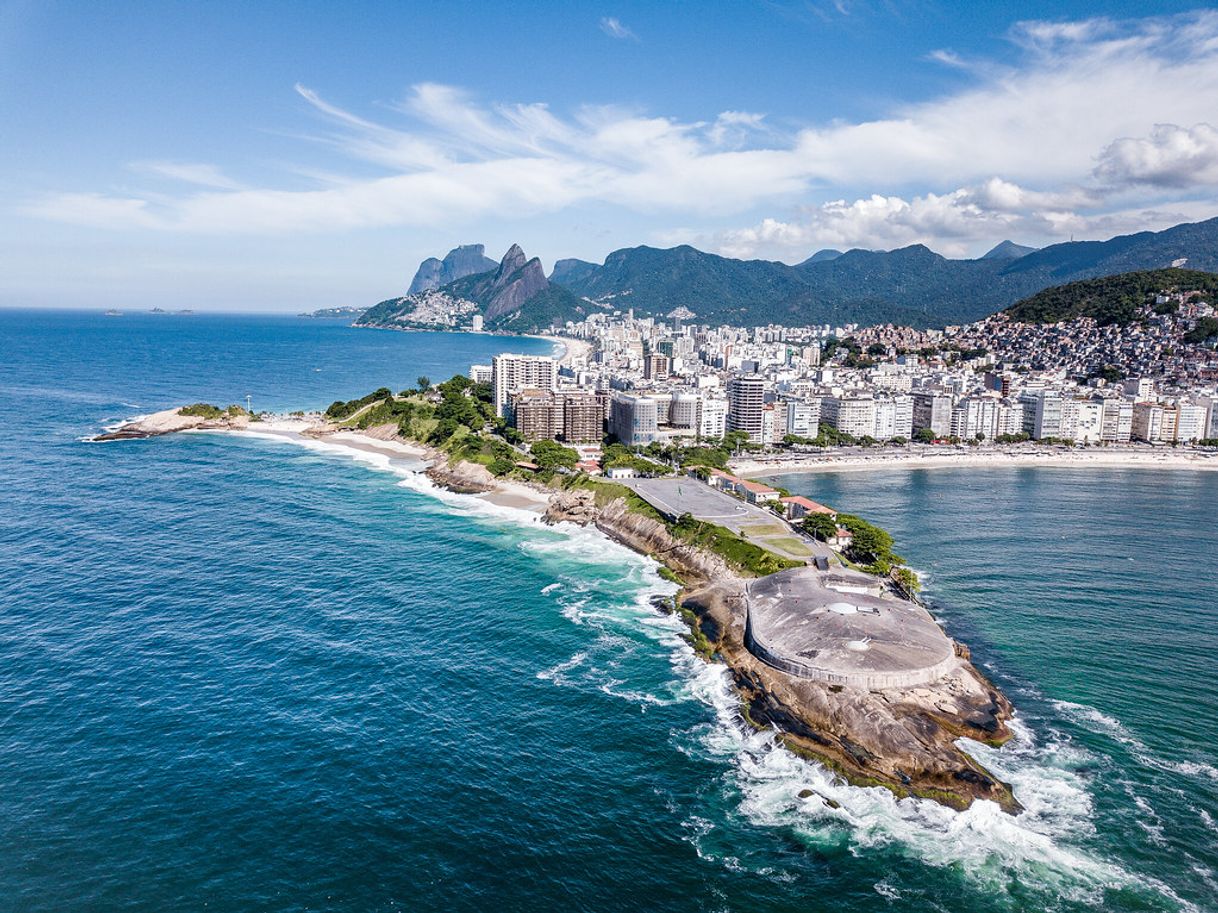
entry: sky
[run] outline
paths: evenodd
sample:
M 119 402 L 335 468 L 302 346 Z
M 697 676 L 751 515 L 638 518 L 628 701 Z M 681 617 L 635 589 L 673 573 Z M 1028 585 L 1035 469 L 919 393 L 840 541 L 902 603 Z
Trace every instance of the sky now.
M 621 247 L 690 245 L 727 256 L 799 262 L 821 248 L 891 249 L 919 242 L 950 257 L 978 256 L 1003 239 L 1039 246 L 1071 239 L 1096 239 L 1218 216 L 1218 11 L 1175 2 L 947 2 L 943 0 L 706 0 L 702 2 L 274 2 L 76 2 L 0 0 L 0 306 L 294 311 L 372 303 L 404 292 L 419 261 L 463 243 L 483 243 L 496 259 L 514 242 L 549 266 L 567 256 L 598 262 Z

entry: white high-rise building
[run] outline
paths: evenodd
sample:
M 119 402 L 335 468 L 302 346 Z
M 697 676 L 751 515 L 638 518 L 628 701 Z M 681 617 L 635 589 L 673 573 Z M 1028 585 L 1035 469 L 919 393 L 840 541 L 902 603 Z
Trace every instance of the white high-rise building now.
M 941 392 L 918 392 L 912 396 L 913 411 L 912 430 L 930 429 L 937 437 L 945 437 L 951 433 L 953 399 L 950 394 Z
M 1178 405 L 1178 415 L 1175 440 L 1182 442 L 1189 442 L 1205 438 L 1207 434 L 1208 416 L 1208 411 L 1205 407 L 1192 402 L 1181 401 Z
M 510 408 L 510 398 L 513 393 L 518 393 L 526 389 L 535 389 L 553 391 L 557 389 L 557 362 L 553 357 L 536 355 L 503 354 L 492 357 L 492 391 L 496 416 L 504 416 L 506 410 Z
M 873 436 L 876 429 L 874 399 L 868 395 L 826 396 L 822 401 L 822 418 L 840 432 L 856 437 Z
M 1147 402 L 1134 403 L 1132 419 L 1132 437 L 1137 440 L 1149 442 L 1157 442 L 1162 440 L 1164 410 L 1162 406 Z
M 764 379 L 755 375 L 736 376 L 727 382 L 728 409 L 727 422 L 728 430 L 747 432 L 751 441 L 758 443 L 763 443 Z
M 1101 441 L 1109 443 L 1127 443 L 1131 440 L 1133 413 L 1133 404 L 1127 400 L 1114 398 L 1106 398 L 1102 405 L 1103 415 L 1102 420 Z
M 713 439 L 722 438 L 726 432 L 726 421 L 728 409 L 728 402 L 724 399 L 705 397 L 701 402 L 698 426 L 698 433 L 702 438 Z
M 630 447 L 647 445 L 658 439 L 658 404 L 656 399 L 645 396 L 636 396 L 618 392 L 613 394 L 610 404 L 609 432 L 623 444 Z
M 1025 429 L 1033 439 L 1055 438 L 1063 438 L 1062 423 L 1063 401 L 1060 393 L 1052 391 L 1027 392 L 1020 398 L 1024 406 L 1023 423 Z
M 809 400 L 787 399 L 787 422 L 786 433 L 805 438 L 815 438 L 819 432 L 820 410 L 820 399 L 814 398 Z

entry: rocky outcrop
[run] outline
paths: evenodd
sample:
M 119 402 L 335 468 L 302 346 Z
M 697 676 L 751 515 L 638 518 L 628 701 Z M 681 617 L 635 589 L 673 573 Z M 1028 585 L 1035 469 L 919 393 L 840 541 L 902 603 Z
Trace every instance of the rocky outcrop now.
M 428 258 L 421 263 L 411 283 L 408 294 L 412 295 L 436 289 L 462 278 L 496 269 L 497 265 L 495 261 L 485 256 L 485 247 L 481 244 L 469 244 L 452 249 L 442 260 L 435 258 Z
M 546 523 L 573 522 L 583 525 L 593 524 L 606 535 L 637 552 L 652 556 L 680 575 L 697 579 L 737 579 L 735 574 L 719 556 L 692 546 L 673 536 L 664 524 L 654 519 L 630 511 L 624 499 L 615 499 L 599 509 L 591 490 L 560 491 L 552 497 L 544 518 Z
M 123 425 L 117 429 L 94 436 L 91 440 L 99 442 L 153 437 L 188 430 L 232 430 L 246 428 L 250 422 L 250 417 L 243 411 L 239 414 L 226 414 L 213 417 L 183 414 L 179 409 L 171 409 L 152 414 Z
M 504 257 L 491 282 L 490 294 L 486 301 L 484 315 L 490 322 L 519 309 L 528 301 L 550 286 L 538 258 L 526 259 L 524 251 L 514 243 Z
M 436 484 L 454 492 L 471 494 L 487 492 L 495 488 L 495 478 L 485 466 L 463 461 L 450 464 L 439 461 L 426 470 L 426 475 Z
M 561 284 L 580 281 L 594 274 L 599 268 L 598 264 L 573 258 L 565 258 L 557 260 L 549 277 L 550 282 Z
M 932 684 L 913 688 L 876 691 L 845 687 L 791 676 L 762 662 L 745 647 L 745 583 L 716 555 L 694 548 L 675 538 L 663 523 L 630 511 L 620 498 L 598 509 L 591 491 L 566 491 L 555 494 L 546 513 L 547 522 L 590 523 L 620 543 L 659 560 L 686 580 L 681 605 L 712 649 L 730 668 L 748 720 L 757 726 L 773 726 L 790 749 L 822 761 L 855 784 L 884 786 L 899 795 L 920 795 L 960 809 L 978 798 L 993 800 L 1011 813 L 1020 809 L 1009 789 L 955 744 L 962 737 L 999 745 L 1011 736 L 1006 724 L 1013 711 L 1007 699 L 970 664 L 967 648 L 957 645 L 958 662 L 950 673 Z

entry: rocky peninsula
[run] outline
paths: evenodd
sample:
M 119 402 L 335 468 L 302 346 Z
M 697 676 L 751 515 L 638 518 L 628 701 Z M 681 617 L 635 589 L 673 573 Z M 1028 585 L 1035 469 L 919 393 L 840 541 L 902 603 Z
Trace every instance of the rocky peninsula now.
M 678 612 L 690 626 L 690 642 L 706 661 L 723 661 L 730 670 L 747 720 L 756 727 L 773 727 L 790 750 L 825 764 L 855 785 L 885 787 L 899 796 L 917 796 L 962 809 L 978 799 L 992 801 L 1013 814 L 1021 809 L 1008 787 L 975 761 L 959 743 L 964 738 L 999 746 L 1011 737 L 1012 705 L 973 665 L 967 646 L 950 641 L 921 605 L 896 593 L 879 578 L 846 580 L 849 602 L 827 603 L 841 570 L 808 567 L 761 574 L 764 563 L 741 561 L 741 548 L 776 558 L 739 538 L 720 548 L 726 530 L 660 516 L 626 487 L 579 474 L 561 473 L 505 477 L 490 470 L 503 466 L 465 457 L 404 432 L 402 422 L 376 422 L 354 427 L 350 418 L 377 407 L 375 399 L 340 421 L 316 413 L 284 419 L 252 416 L 236 406 L 224 410 L 198 405 L 156 413 L 95 437 L 99 442 L 149 437 L 184 431 L 264 432 L 298 439 L 311 438 L 362 450 L 409 454 L 424 462 L 429 479 L 452 492 L 494 498 L 498 493 L 514 506 L 532 506 L 546 522 L 592 526 L 616 541 L 661 563 L 682 588 L 665 610 Z M 862 613 L 858 619 L 823 616 L 834 624 L 867 623 L 884 612 L 917 620 L 913 647 L 932 653 L 924 665 L 933 673 L 916 678 L 857 678 L 802 674 L 802 659 L 789 669 L 769 651 L 758 649 L 755 627 L 763 601 L 793 609 L 783 594 L 796 593 L 817 602 L 817 611 L 841 615 L 845 604 Z M 887 645 L 881 629 L 842 643 L 844 662 L 853 662 L 850 650 L 881 656 L 888 647 L 910 649 L 909 625 L 901 624 Z M 823 666 L 829 653 L 802 643 L 795 653 Z

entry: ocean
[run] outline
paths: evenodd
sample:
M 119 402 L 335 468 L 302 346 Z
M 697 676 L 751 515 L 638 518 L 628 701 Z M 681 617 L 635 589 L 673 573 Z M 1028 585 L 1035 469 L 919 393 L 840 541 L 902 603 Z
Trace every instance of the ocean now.
M 1218 474 L 1140 470 L 938 470 L 785 476 L 781 484 L 887 526 L 903 555 L 924 574 L 935 613 L 1017 703 L 1019 739 L 1002 750 L 975 748 L 981 761 L 1012 783 L 1027 812 L 1014 819 L 981 802 L 964 812 L 845 785 L 742 723 L 723 668 L 700 662 L 649 597 L 671 591 L 650 562 L 586 530 L 545 528 L 523 513 L 436 491 L 404 462 L 252 437 L 202 433 L 95 445 L 81 439 L 125 418 L 188 401 L 253 402 L 255 409 L 317 408 L 376 388 L 444 378 L 500 351 L 548 352 L 544 340 L 363 330 L 299 318 L 0 311 L 0 911 L 389 911 L 393 910 L 920 911 L 1218 910 Z M 835 810 L 797 798 L 808 785 L 841 803 Z

